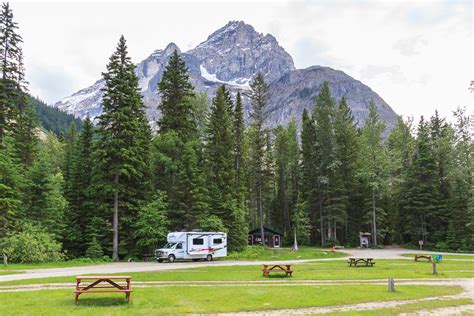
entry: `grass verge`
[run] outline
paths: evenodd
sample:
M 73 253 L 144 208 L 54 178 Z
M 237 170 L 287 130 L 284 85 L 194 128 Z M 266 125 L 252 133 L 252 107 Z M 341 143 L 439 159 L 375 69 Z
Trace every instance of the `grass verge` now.
M 291 248 L 273 248 L 258 246 L 247 247 L 244 251 L 230 253 L 224 260 L 296 260 L 311 259 L 334 258 L 338 258 L 347 256 L 347 254 L 342 252 L 333 252 L 329 249 L 316 248 L 312 247 L 299 247 L 297 252 L 292 251 Z
M 384 279 L 391 277 L 396 279 L 405 278 L 440 278 L 465 278 L 474 277 L 474 265 L 461 261 L 449 261 L 438 264 L 438 275 L 432 275 L 432 264 L 427 262 L 415 262 L 401 259 L 399 260 L 376 260 L 375 267 L 349 267 L 345 261 L 339 260 L 318 261 L 309 263 L 292 265 L 293 273 L 293 278 L 287 280 L 355 280 Z M 269 280 L 262 276 L 262 266 L 257 265 L 249 266 L 204 266 L 197 268 L 150 272 L 125 273 L 132 276 L 134 281 L 197 281 L 220 280 L 224 281 Z M 62 282 L 74 282 L 74 275 L 73 276 L 59 277 L 0 282 L 0 285 L 53 283 Z M 169 265 L 169 263 L 157 263 L 157 265 Z M 179 266 L 179 262 L 173 264 Z
M 195 313 L 206 313 L 265 310 L 271 309 L 300 308 L 318 306 L 329 306 L 367 302 L 412 299 L 435 296 L 458 294 L 463 290 L 459 287 L 425 286 L 397 286 L 397 292 L 392 293 L 387 291 L 385 286 L 375 285 L 346 285 L 328 286 L 274 286 L 270 287 L 242 286 L 222 286 L 217 289 L 213 287 L 187 287 L 179 286 L 173 287 L 135 288 L 130 305 L 126 303 L 123 294 L 87 294 L 80 297 L 78 306 L 73 305 L 73 290 L 50 290 L 31 292 L 0 293 L 0 315 L 30 315 L 33 310 L 35 315 L 129 315 Z

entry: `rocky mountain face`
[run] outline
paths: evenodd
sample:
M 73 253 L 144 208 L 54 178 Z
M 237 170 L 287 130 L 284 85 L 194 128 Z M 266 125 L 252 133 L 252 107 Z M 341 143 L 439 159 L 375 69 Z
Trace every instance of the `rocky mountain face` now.
M 395 125 L 397 115 L 384 100 L 367 86 L 340 71 L 325 67 L 315 66 L 304 69 L 296 69 L 291 56 L 280 46 L 275 38 L 270 34 L 264 35 L 255 31 L 253 27 L 241 21 L 232 21 L 209 36 L 207 40 L 187 52 L 181 52 L 175 43 L 171 43 L 163 50 L 157 50 L 137 65 L 136 70 L 148 117 L 153 128 L 161 115 L 157 107 L 161 99 L 156 89 L 171 54 L 177 50 L 185 61 L 189 71 L 190 80 L 197 92 L 207 92 L 211 99 L 219 85 L 225 84 L 233 93 L 248 90 L 250 81 L 257 72 L 261 72 L 269 84 L 269 118 L 267 124 L 272 127 L 281 124 L 286 125 L 294 116 L 299 124 L 304 107 L 312 109 L 317 94 L 324 81 L 328 81 L 334 98 L 338 100 L 345 96 L 359 125 L 363 124 L 365 118 L 368 114 L 368 104 L 372 99 L 377 106 L 380 117 L 384 120 L 389 130 Z M 95 84 L 57 102 L 54 106 L 84 119 L 87 115 L 94 117 L 101 113 L 101 100 L 105 81 L 99 80 Z M 244 96 L 244 103 L 247 119 L 249 108 L 249 101 Z

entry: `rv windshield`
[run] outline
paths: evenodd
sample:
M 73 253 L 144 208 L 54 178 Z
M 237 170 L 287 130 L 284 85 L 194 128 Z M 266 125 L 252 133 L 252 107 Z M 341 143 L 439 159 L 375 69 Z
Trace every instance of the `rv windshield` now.
M 167 249 L 174 248 L 174 246 L 177 244 L 175 243 L 167 243 L 166 245 L 161 248 Z

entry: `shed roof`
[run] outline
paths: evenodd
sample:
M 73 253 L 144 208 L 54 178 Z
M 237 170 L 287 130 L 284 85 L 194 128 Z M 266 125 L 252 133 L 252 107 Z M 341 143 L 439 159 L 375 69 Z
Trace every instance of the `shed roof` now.
M 272 229 L 268 227 L 264 226 L 264 235 L 283 235 L 283 234 Z M 254 229 L 249 231 L 249 235 L 258 234 L 260 234 L 260 228 L 258 227 Z

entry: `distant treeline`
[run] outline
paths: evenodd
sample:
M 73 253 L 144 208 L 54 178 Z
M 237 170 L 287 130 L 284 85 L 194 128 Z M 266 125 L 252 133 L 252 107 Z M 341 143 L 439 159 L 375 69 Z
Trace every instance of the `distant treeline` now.
M 51 131 L 57 135 L 64 135 L 71 124 L 75 125 L 78 132 L 80 129 L 82 124 L 82 120 L 60 110 L 56 108 L 51 107 L 38 98 L 30 96 L 30 102 L 34 108 L 36 112 L 40 125 L 46 132 Z

